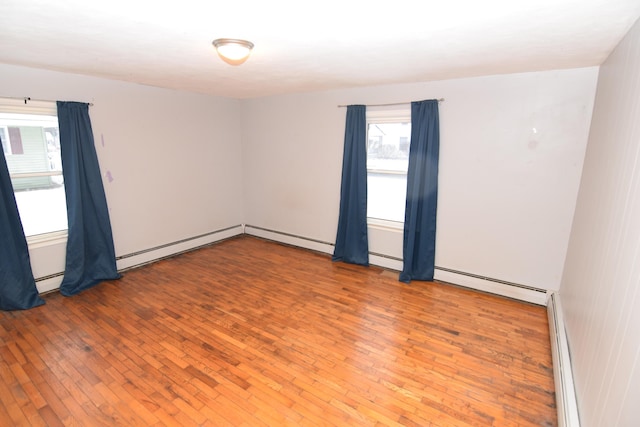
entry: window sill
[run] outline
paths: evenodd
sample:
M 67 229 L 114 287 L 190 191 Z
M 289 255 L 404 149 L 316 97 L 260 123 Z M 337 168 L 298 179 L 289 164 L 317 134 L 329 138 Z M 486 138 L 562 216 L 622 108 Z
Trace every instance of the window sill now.
M 399 222 L 380 219 L 374 218 L 367 218 L 367 223 L 368 227 L 386 231 L 400 232 L 404 232 L 404 222 Z
M 60 231 L 30 236 L 26 238 L 28 246 L 31 249 L 49 246 L 61 244 L 66 244 L 67 240 L 67 230 Z

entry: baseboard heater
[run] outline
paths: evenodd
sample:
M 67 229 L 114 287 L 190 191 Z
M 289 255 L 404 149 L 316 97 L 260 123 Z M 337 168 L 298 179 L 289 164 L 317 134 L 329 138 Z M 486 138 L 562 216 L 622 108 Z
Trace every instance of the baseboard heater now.
M 228 231 L 240 228 L 241 230 L 242 226 L 240 223 L 239 225 L 229 227 L 198 235 L 153 247 L 127 254 L 116 257 L 116 261 L 118 261 L 140 255 L 170 247 L 190 242 Z M 205 243 L 204 245 L 200 245 L 174 254 L 174 256 L 187 251 L 194 250 L 211 243 Z M 244 233 L 242 231 L 240 234 Z M 214 242 L 218 242 L 217 240 Z
M 192 251 L 211 244 L 219 242 L 238 235 L 244 234 L 244 228 L 242 224 L 224 228 L 149 248 L 116 257 L 117 268 L 120 273 L 131 269 L 136 268 L 165 259 L 173 257 L 186 252 Z M 58 290 L 65 272 L 59 272 L 39 277 L 35 279 L 39 292 L 42 294 Z
M 117 256 L 118 270 L 122 272 L 164 259 L 239 235 L 245 234 L 263 238 L 285 244 L 325 253 L 332 254 L 335 247 L 334 243 L 251 225 L 240 224 L 232 226 L 123 255 Z M 527 286 L 443 267 L 435 266 L 435 281 L 466 287 L 541 305 L 547 305 L 547 291 Z M 402 270 L 402 259 L 384 254 L 370 252 L 370 264 L 397 271 Z M 35 279 L 41 292 L 53 290 L 59 286 L 63 272 L 59 272 Z
M 546 290 L 493 278 L 443 267 L 435 266 L 435 281 L 461 286 L 545 306 L 548 298 L 548 291 Z M 251 235 L 282 243 L 330 254 L 332 254 L 335 246 L 333 243 L 261 227 L 246 224 L 244 226 L 245 234 Z M 400 258 L 374 252 L 370 252 L 370 264 L 398 271 L 402 270 L 402 259 Z
M 580 427 L 580 422 L 573 378 L 569 347 L 564 324 L 563 313 L 558 293 L 551 293 L 547 308 L 553 363 L 553 367 L 556 395 L 556 402 L 558 417 L 558 427 Z

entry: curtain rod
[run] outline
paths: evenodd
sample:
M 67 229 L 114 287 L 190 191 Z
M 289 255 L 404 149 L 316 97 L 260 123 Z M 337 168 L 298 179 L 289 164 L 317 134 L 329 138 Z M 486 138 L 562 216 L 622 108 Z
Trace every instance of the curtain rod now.
M 365 106 L 370 107 L 378 107 L 391 106 L 404 105 L 408 105 L 411 103 L 409 102 L 400 102 L 398 103 L 375 104 L 368 104 Z M 438 103 L 444 102 L 445 100 L 444 98 L 441 98 L 437 99 Z M 348 105 L 338 105 L 338 108 L 348 107 Z
M 25 104 L 25 105 L 29 102 L 27 101 L 44 102 L 57 102 L 55 101 L 48 100 L 42 99 L 34 99 L 30 97 L 20 97 L 2 96 L 1 98 L 12 99 L 19 100 L 23 100 Z M 92 106 L 95 104 L 91 103 L 86 103 L 90 106 Z

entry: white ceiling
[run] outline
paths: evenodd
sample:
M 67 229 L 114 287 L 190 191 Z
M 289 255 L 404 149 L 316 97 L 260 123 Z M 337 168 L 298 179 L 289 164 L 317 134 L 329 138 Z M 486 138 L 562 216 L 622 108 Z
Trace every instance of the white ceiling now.
M 186 0 L 167 2 L 155 0 L 0 0 L 0 62 L 50 69 L 233 98 L 246 98 L 278 94 L 408 82 L 416 82 L 496 74 L 600 65 L 640 15 L 640 0 L 334 0 L 316 1 L 294 0 Z M 234 67 L 222 62 L 216 55 L 210 41 L 223 37 L 248 39 L 256 45 L 252 55 L 244 65 Z

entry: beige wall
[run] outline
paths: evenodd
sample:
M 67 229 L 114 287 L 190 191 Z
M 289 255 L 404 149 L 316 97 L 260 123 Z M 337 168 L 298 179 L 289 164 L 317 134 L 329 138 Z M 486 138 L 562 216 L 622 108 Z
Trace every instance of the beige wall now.
M 0 96 L 30 97 L 34 99 L 92 102 L 90 113 L 112 223 L 116 256 L 123 256 L 240 224 L 242 217 L 242 178 L 239 101 L 76 75 L 0 64 Z M 31 246 L 31 259 L 36 279 L 61 272 L 64 268 L 64 243 Z M 189 248 L 189 243 L 118 261 L 119 268 Z M 38 288 L 43 291 L 58 287 L 61 277 L 45 282 L 38 282 Z M 194 241 L 192 245 L 205 243 L 207 238 Z M 108 171 L 114 180 L 105 179 Z
M 445 97 L 440 109 L 441 131 L 440 186 L 436 262 L 438 266 L 538 288 L 553 290 L 559 288 L 586 144 L 598 71 L 596 67 L 311 93 L 244 100 L 232 100 L 49 71 L 0 65 L 1 95 L 94 102 L 90 110 L 102 174 L 110 173 L 114 180 L 105 180 L 117 256 L 124 256 L 243 223 L 328 242 L 335 240 L 341 168 L 345 110 L 337 105 L 357 103 L 374 104 Z M 32 248 L 32 259 L 36 278 L 63 271 L 62 245 Z M 371 252 L 401 259 L 402 233 L 371 228 Z M 118 261 L 120 268 L 187 249 L 189 244 Z M 441 278 L 435 277 L 469 286 L 455 278 Z
M 436 265 L 505 281 L 546 289 L 559 289 L 589 129 L 598 70 L 593 68 L 517 74 L 269 97 L 243 101 L 243 147 L 245 218 L 247 224 L 327 242 L 334 242 L 337 225 L 345 113 L 346 109 L 336 107 L 342 104 L 376 104 L 438 98 L 446 98 L 440 105 L 440 126 L 441 136 Z M 397 258 L 402 258 L 402 232 L 370 229 L 370 251 Z M 437 269 L 436 278 L 470 286 L 475 284 L 458 282 L 466 277 L 445 277 Z

